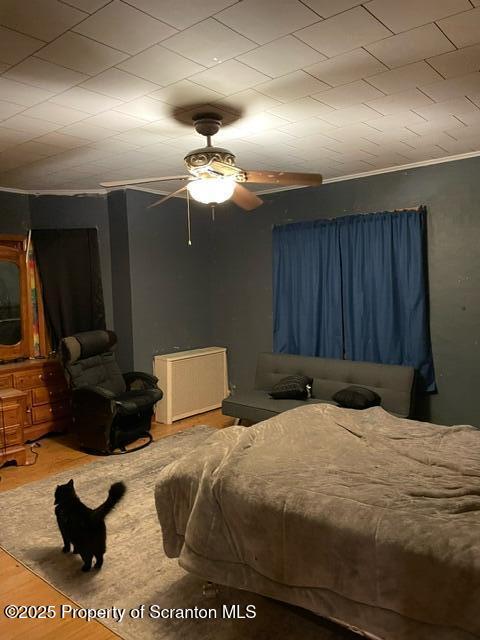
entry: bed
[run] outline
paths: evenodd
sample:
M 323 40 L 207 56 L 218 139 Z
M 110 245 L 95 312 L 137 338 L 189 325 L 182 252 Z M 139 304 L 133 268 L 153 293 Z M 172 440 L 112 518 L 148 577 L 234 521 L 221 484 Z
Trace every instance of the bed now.
M 213 582 L 248 590 L 288 602 L 385 640 L 470 640 L 480 637 L 480 431 L 470 426 L 446 427 L 394 417 L 379 406 L 359 412 L 321 403 L 288 411 L 249 428 L 231 427 L 214 433 L 201 447 L 165 468 L 159 476 L 155 498 L 167 556 L 178 557 L 181 567 Z

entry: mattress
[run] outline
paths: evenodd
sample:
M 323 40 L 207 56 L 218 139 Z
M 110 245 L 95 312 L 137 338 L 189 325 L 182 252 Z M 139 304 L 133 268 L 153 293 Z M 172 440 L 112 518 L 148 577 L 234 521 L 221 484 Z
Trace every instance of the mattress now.
M 231 427 L 215 433 L 199 448 L 162 470 L 156 488 L 156 501 L 166 555 L 178 558 L 182 567 L 209 580 L 284 600 L 388 640 L 471 640 L 480 636 L 480 431 L 470 426 L 447 427 L 397 418 L 378 407 L 358 412 L 320 403 L 288 411 L 249 428 Z

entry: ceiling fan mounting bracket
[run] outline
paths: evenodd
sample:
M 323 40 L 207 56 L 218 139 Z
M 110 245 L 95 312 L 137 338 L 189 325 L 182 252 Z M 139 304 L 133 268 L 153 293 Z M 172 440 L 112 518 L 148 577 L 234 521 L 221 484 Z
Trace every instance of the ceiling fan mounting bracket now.
M 198 113 L 193 117 L 194 127 L 197 133 L 204 136 L 208 138 L 217 134 L 220 129 L 222 125 L 222 116 L 217 113 Z

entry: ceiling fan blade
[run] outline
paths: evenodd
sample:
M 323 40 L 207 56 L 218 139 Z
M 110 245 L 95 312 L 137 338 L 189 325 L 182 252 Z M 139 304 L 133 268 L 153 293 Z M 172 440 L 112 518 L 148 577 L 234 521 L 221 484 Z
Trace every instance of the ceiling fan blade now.
M 307 173 L 279 172 L 280 171 L 250 171 L 246 170 L 246 181 L 255 184 L 274 184 L 284 186 L 294 185 L 303 186 L 319 186 L 322 182 L 322 178 L 321 174 Z
M 173 197 L 174 197 L 182 192 L 187 189 L 187 186 L 182 186 L 182 187 L 175 191 L 147 206 L 147 210 L 161 204 Z
M 237 183 L 234 190 L 231 200 L 241 208 L 247 211 L 250 211 L 258 207 L 263 204 L 263 201 L 255 194 L 251 192 L 242 185 Z
M 156 177 L 140 179 L 124 180 L 120 181 L 108 182 L 101 182 L 100 186 L 108 188 L 109 187 L 124 186 L 142 184 L 154 182 L 168 181 L 179 180 L 187 180 L 192 177 L 189 175 L 179 175 L 181 176 Z
M 243 170 L 237 167 L 217 160 L 213 160 L 207 165 L 215 171 L 219 173 L 224 176 L 234 176 L 239 174 L 244 173 Z

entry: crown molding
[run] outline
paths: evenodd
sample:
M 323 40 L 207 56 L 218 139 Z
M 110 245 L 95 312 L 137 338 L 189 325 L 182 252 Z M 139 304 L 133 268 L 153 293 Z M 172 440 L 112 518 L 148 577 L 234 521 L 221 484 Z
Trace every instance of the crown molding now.
M 412 169 L 468 159 L 480 156 L 480 150 L 471 152 L 399 165 L 337 177 L 324 179 L 323 184 L 327 184 L 368 177 L 388 173 L 399 172 Z M 108 194 L 109 190 L 104 188 L 98 189 L 68 189 L 64 190 L 60 189 L 48 189 L 44 190 L 40 189 L 28 190 L 4 187 L 0 186 L 0 192 L 6 192 L 27 195 L 41 196 L 46 195 L 69 196 L 95 195 L 104 197 Z M 268 189 L 256 191 L 256 195 L 264 195 L 273 194 L 281 192 L 306 188 L 303 186 L 287 186 L 285 187 Z M 170 192 L 139 186 L 131 185 L 126 188 L 130 190 L 139 191 L 150 193 L 157 195 L 168 195 Z

